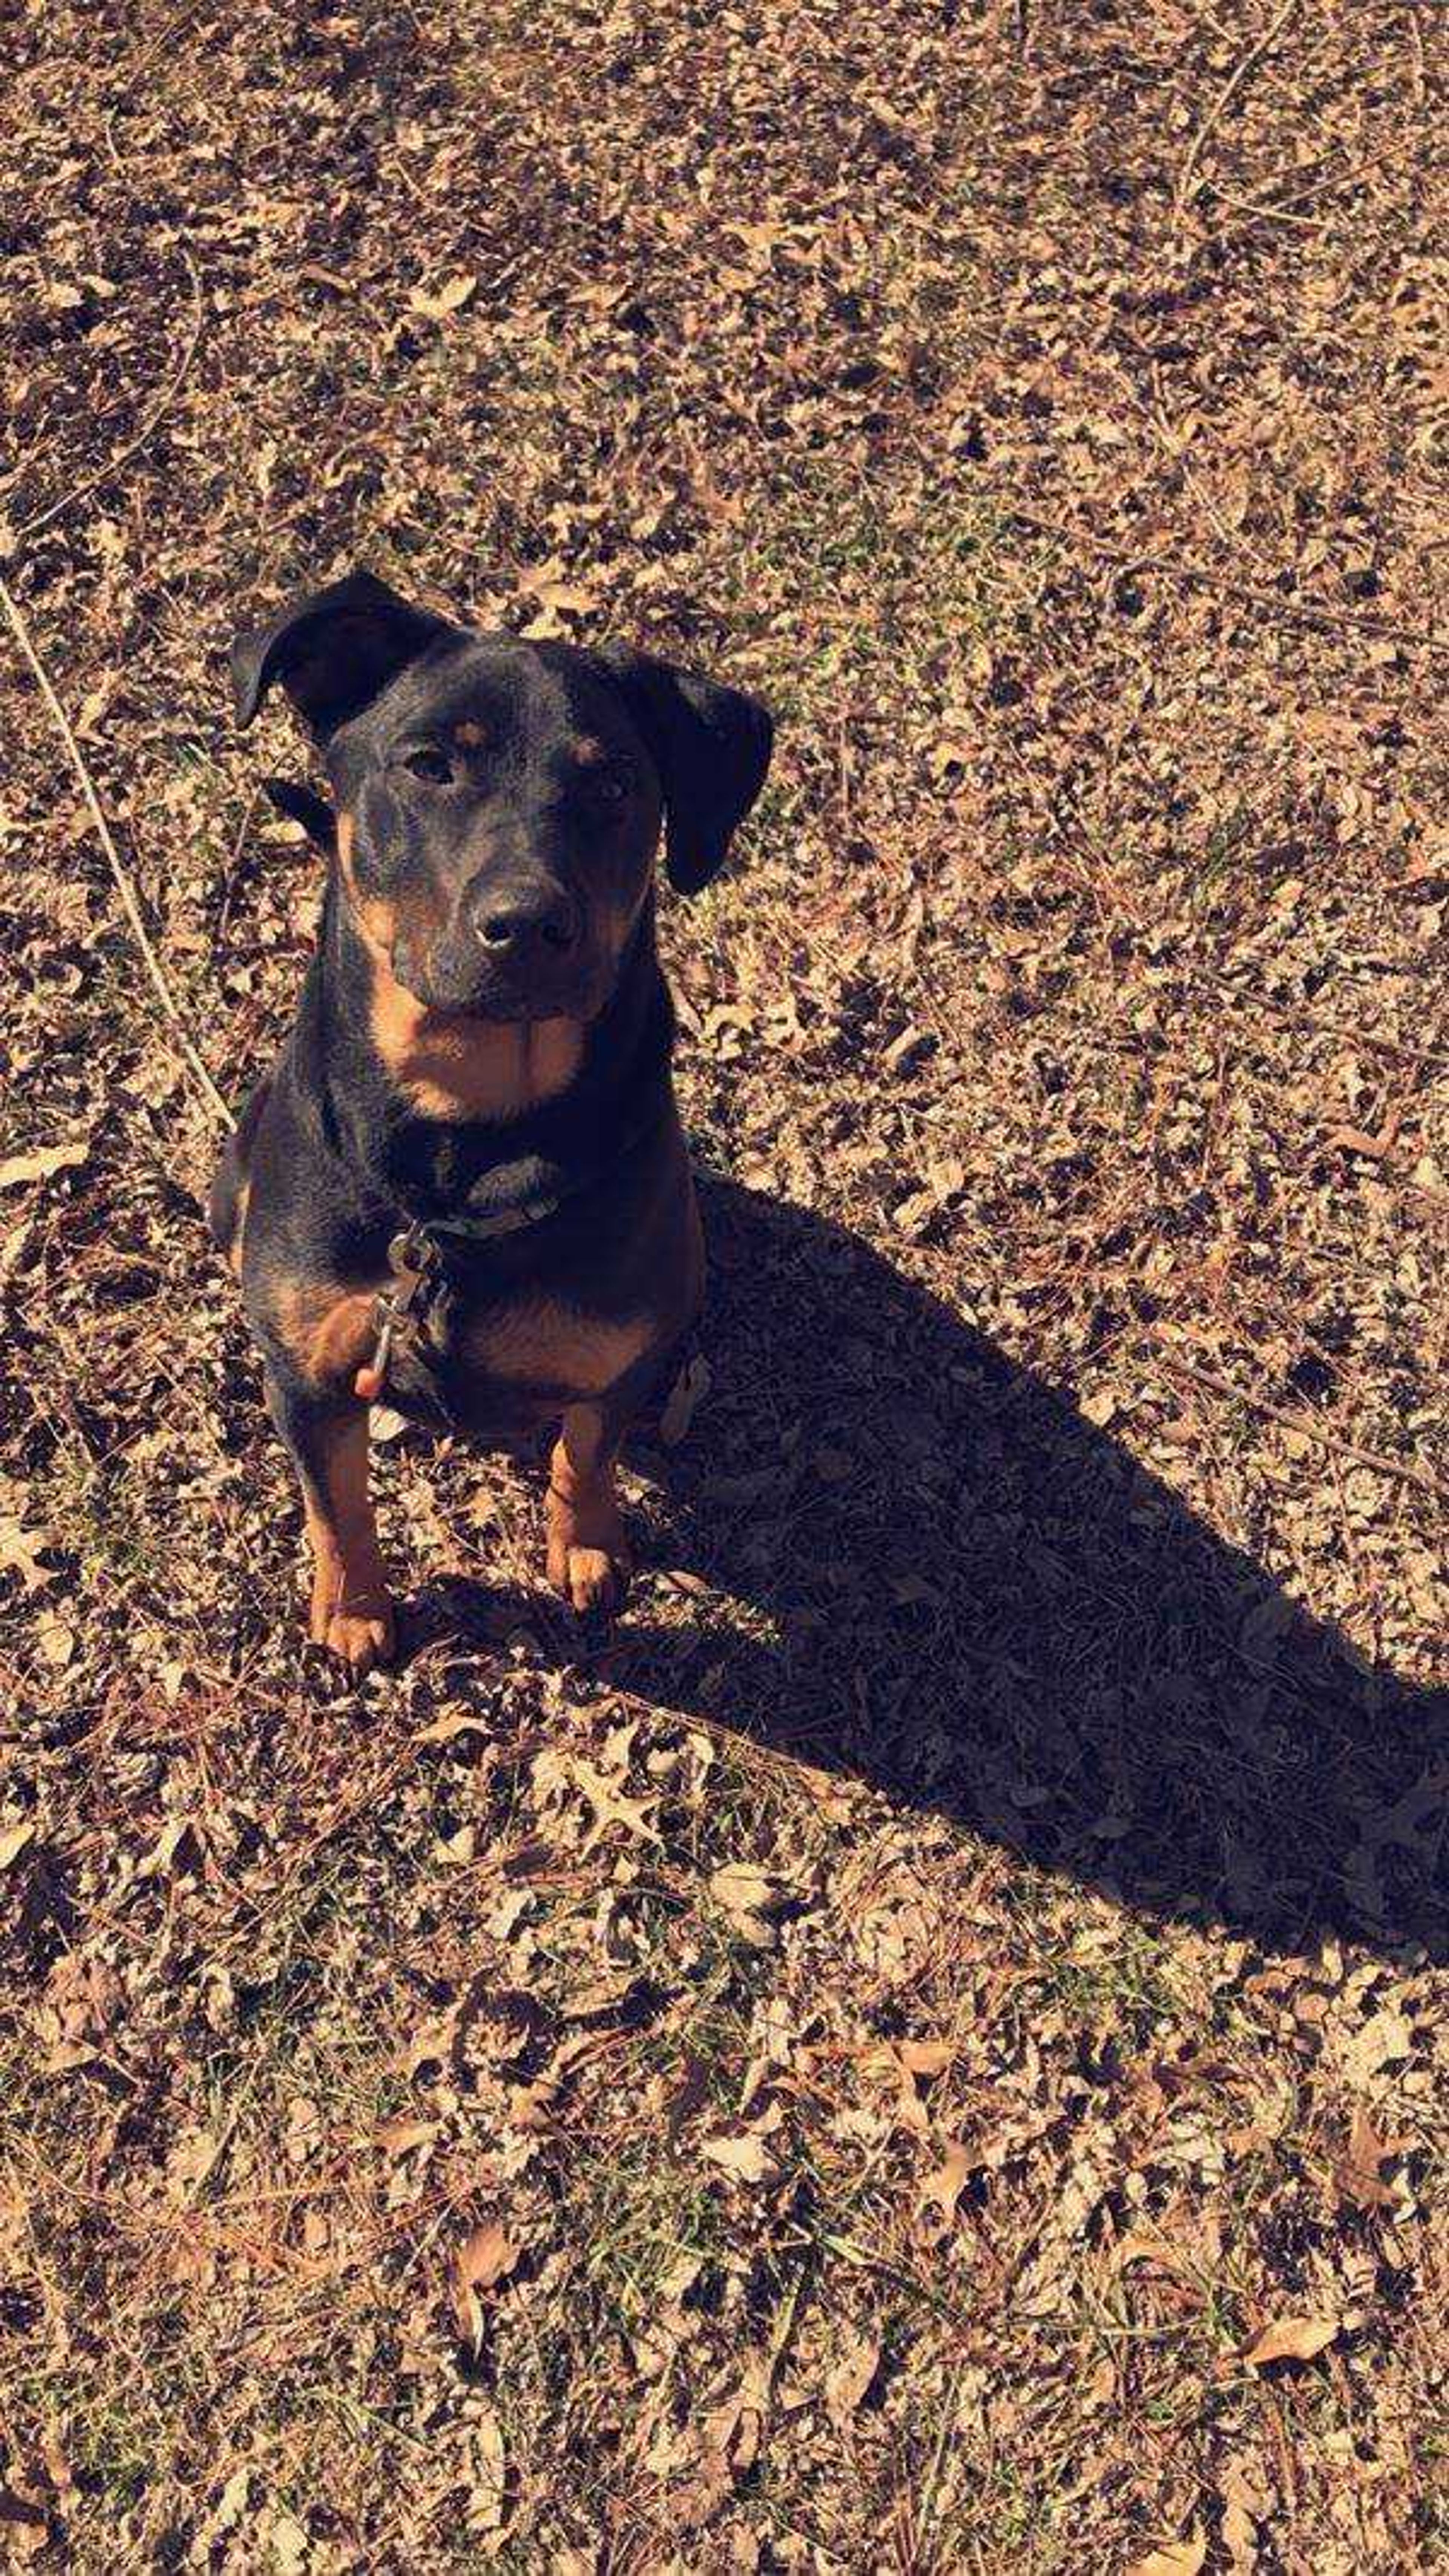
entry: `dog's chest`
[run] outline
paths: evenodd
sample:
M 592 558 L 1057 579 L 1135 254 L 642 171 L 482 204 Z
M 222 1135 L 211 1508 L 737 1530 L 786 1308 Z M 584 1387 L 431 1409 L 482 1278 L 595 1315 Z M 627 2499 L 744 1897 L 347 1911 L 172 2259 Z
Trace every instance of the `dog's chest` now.
M 601 1317 L 555 1295 L 539 1294 L 501 1302 L 450 1288 L 436 1299 L 416 1343 L 404 1338 L 394 1361 L 392 1394 L 403 1410 L 442 1411 L 472 1436 L 507 1438 L 575 1403 L 603 1399 L 649 1352 L 658 1338 L 657 1323 L 646 1314 Z
M 605 1394 L 648 1350 L 656 1328 L 646 1315 L 606 1318 L 590 1313 L 559 1298 L 545 1295 L 503 1307 L 464 1304 L 449 1326 L 449 1352 L 464 1374 L 484 1385 L 537 1388 L 540 1392 L 580 1398 Z

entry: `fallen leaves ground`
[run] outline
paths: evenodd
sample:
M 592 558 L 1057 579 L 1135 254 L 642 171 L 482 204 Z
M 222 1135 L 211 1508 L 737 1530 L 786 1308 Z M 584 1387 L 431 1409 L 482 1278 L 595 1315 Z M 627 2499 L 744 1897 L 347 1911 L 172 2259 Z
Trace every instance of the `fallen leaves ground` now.
M 535 634 L 625 632 L 758 685 L 781 714 L 777 776 L 731 880 L 666 926 L 686 1031 L 681 1085 L 708 1186 L 714 1293 L 702 1371 L 635 1463 L 646 1575 L 612 1640 L 540 1601 L 537 1482 L 443 1446 L 384 1451 L 384 1510 L 414 1583 L 407 1669 L 348 1693 L 299 1646 L 296 1513 L 234 1304 L 196 1222 L 214 1137 L 150 1003 L 99 852 L 34 692 L 7 663 L 0 1552 L 6 1611 L 0 2541 L 78 2569 L 1260 2570 L 1386 2576 L 1443 2562 L 1446 1294 L 1443 436 L 1440 13 L 1427 7 L 755 5 L 164 10 L 59 4 L 7 25 L 4 568 L 81 735 L 190 1026 L 234 1099 L 283 1027 L 317 911 L 314 862 L 255 794 L 298 745 L 231 738 L 221 654 L 254 603 L 353 562 Z

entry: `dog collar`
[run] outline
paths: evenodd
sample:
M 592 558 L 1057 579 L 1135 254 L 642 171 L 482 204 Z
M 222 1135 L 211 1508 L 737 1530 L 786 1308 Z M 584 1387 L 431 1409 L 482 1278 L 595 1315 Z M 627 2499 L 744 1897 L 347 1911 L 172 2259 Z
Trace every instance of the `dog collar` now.
M 603 1160 L 571 1173 L 535 1158 L 495 1169 L 487 1175 L 492 1205 L 471 1209 L 464 1204 L 442 1216 L 415 1217 L 389 1240 L 387 1256 L 392 1281 L 374 1300 L 375 1338 L 371 1356 L 354 1374 L 354 1392 L 367 1403 L 379 1403 L 386 1393 L 393 1361 L 401 1351 L 418 1362 L 429 1379 L 434 1380 L 429 1329 L 438 1298 L 452 1274 L 471 1269 L 472 1253 L 539 1225 L 605 1177 L 656 1124 L 664 1104 L 653 1101 L 646 1116 L 634 1121 Z M 550 1184 L 510 1199 L 507 1184 L 530 1179 Z M 449 1412 L 434 1381 L 433 1399 L 445 1423 Z

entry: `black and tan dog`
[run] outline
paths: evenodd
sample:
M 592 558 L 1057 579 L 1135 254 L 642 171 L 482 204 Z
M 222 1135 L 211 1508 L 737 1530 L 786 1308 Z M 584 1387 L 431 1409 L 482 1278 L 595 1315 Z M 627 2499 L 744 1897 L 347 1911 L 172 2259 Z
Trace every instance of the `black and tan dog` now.
M 697 1311 L 703 1277 L 699 1221 L 670 1079 L 673 1015 L 656 954 L 651 868 L 663 825 L 670 882 L 689 894 L 712 879 L 767 773 L 772 725 L 753 699 L 623 647 L 586 651 L 470 632 L 413 605 L 360 573 L 291 604 L 232 648 L 237 717 L 244 724 L 279 680 L 325 756 L 335 803 L 280 783 L 271 792 L 330 855 L 322 935 L 280 1063 L 249 1100 L 211 1191 L 211 1229 L 241 1278 L 273 1418 L 298 1466 L 315 1566 L 311 1633 L 361 1672 L 393 1652 L 394 1622 L 368 1494 L 368 1403 L 378 1400 L 479 1437 L 505 1440 L 558 1420 L 548 1495 L 548 1575 L 580 1609 L 617 1603 L 628 1567 L 612 1476 L 620 1440 Z

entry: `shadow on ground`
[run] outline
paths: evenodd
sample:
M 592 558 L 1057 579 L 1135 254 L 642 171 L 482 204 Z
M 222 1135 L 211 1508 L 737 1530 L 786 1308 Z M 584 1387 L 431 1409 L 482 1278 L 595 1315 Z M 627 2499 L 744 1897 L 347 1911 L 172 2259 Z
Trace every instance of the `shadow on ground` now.
M 651 1624 L 645 1605 L 630 1611 L 593 1668 L 639 1696 L 865 1780 L 1151 1914 L 1223 1923 L 1274 1949 L 1298 1951 L 1327 1931 L 1380 1946 L 1417 1939 L 1442 1958 L 1449 1924 L 1443 1866 L 1448 1699 L 1365 1667 L 1341 1635 L 1296 1608 L 1258 1564 L 1222 1539 L 1114 1440 L 853 1236 L 821 1217 L 715 1181 L 705 1194 L 713 1283 L 707 1341 L 716 1383 L 698 1428 L 671 1461 L 654 1559 L 704 1579 L 697 1623 Z

